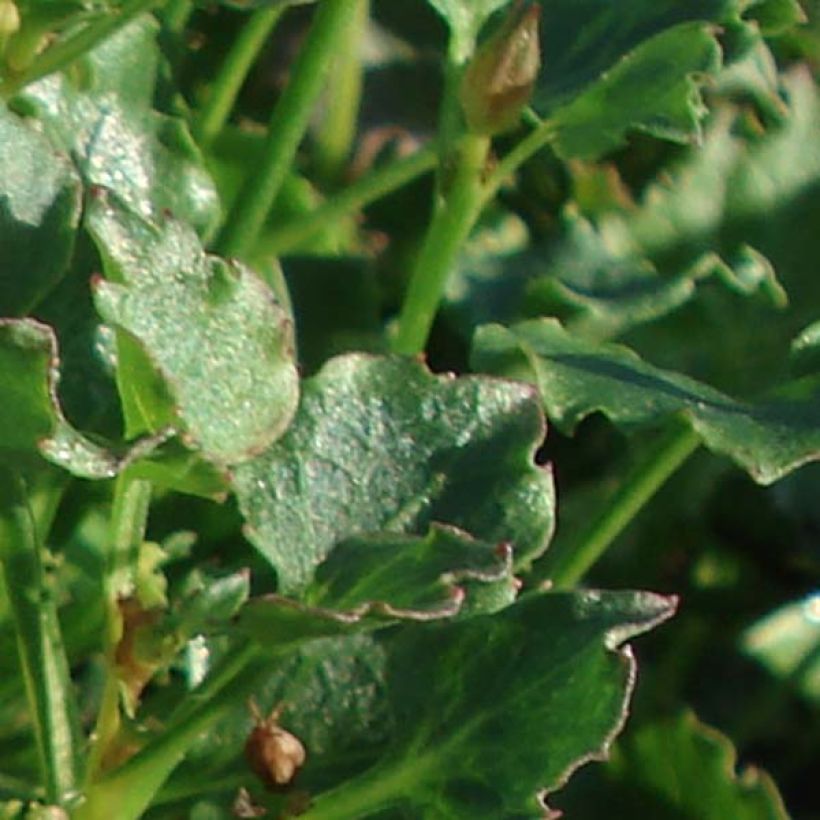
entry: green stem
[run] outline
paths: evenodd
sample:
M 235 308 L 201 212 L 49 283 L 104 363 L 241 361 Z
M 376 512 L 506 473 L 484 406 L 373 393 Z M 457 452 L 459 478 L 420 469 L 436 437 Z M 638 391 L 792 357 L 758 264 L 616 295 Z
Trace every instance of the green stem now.
M 319 177 L 332 187 L 338 182 L 343 173 L 355 139 L 363 85 L 363 68 L 361 56 L 361 41 L 365 32 L 370 11 L 370 0 L 355 0 L 356 6 L 354 23 L 347 28 L 344 37 L 338 42 L 336 56 L 325 93 L 324 115 L 315 142 L 316 167 Z
M 38 534 L 26 487 L 21 477 L 4 465 L 0 465 L 0 561 L 2 578 L 13 617 L 18 649 L 43 777 L 46 801 L 54 805 L 66 805 L 77 793 L 77 756 L 79 730 L 76 719 L 77 712 L 66 653 L 59 625 L 56 602 L 42 560 L 42 533 Z
M 643 508 L 665 482 L 688 458 L 700 445 L 700 437 L 688 426 L 676 425 L 661 440 L 650 455 L 632 470 L 604 511 L 580 537 L 561 554 L 557 564 L 549 567 L 549 575 L 556 589 L 565 589 L 575 586 L 607 550 L 616 538 Z
M 264 254 L 279 255 L 291 251 L 346 217 L 357 212 L 372 202 L 400 188 L 436 167 L 437 157 L 435 146 L 428 145 L 408 157 L 394 161 L 382 168 L 374 169 L 311 212 L 267 233 L 259 245 L 259 250 Z
M 490 144 L 489 137 L 467 133 L 463 135 L 456 147 L 454 177 L 447 192 L 434 214 L 413 269 L 399 319 L 398 331 L 392 343 L 393 351 L 408 355 L 417 355 L 423 351 L 448 279 L 463 245 L 480 214 L 484 200 L 483 176 L 485 171 Z
M 275 4 L 261 7 L 252 14 L 234 42 L 211 88 L 209 96 L 200 114 L 195 130 L 196 135 L 201 145 L 208 146 L 223 128 L 232 109 L 247 75 L 284 11 L 287 6 Z
M 123 628 L 118 603 L 121 598 L 131 594 L 135 580 L 140 546 L 144 539 L 152 487 L 149 482 L 132 478 L 127 469 L 116 478 L 111 517 L 110 542 L 106 574 L 106 644 L 104 648 L 106 661 L 105 679 L 101 701 L 87 759 L 85 776 L 86 788 L 100 772 L 105 753 L 120 729 L 119 686 L 116 669 L 115 652 Z
M 48 75 L 64 68 L 128 23 L 137 16 L 161 4 L 165 0 L 128 0 L 118 9 L 113 9 L 97 20 L 88 24 L 76 34 L 58 42 L 44 51 L 24 70 L 17 74 L 4 78 L 1 89 L 3 97 L 7 99 L 11 97 L 27 85 Z
M 485 201 L 488 201 L 494 197 L 498 190 L 514 173 L 522 164 L 555 139 L 556 131 L 555 124 L 548 120 L 544 120 L 538 127 L 519 142 L 499 161 L 487 179 L 485 189 Z
M 261 664 L 253 669 L 247 668 L 260 657 L 260 651 L 256 644 L 248 644 L 230 657 L 215 677 L 215 681 L 206 683 L 207 691 L 189 696 L 192 701 L 161 735 L 120 768 L 91 785 L 87 792 L 87 799 L 74 815 L 75 820 L 109 820 L 112 816 L 122 820 L 138 820 L 152 803 L 157 792 L 194 742 L 233 706 L 250 692 L 267 664 Z
M 347 27 L 354 22 L 357 9 L 357 0 L 324 0 L 319 5 L 307 39 L 293 67 L 290 80 L 273 111 L 261 164 L 247 179 L 224 228 L 218 244 L 219 253 L 226 256 L 245 256 L 252 248 L 293 162 L 299 145 L 306 131 L 314 105 L 322 89 L 335 52 L 338 40 L 344 37 Z

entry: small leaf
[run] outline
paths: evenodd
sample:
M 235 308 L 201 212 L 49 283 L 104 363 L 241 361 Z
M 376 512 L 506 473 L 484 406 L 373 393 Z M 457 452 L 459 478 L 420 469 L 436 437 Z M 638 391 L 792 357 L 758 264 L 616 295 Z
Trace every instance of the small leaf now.
M 617 425 L 627 428 L 657 424 L 670 415 L 681 415 L 701 437 L 706 446 L 733 459 L 760 483 L 769 484 L 805 463 L 820 459 L 820 384 L 809 379 L 788 386 L 788 394 L 754 403 L 737 400 L 690 378 L 651 366 L 625 347 L 593 343 L 570 335 L 557 321 L 547 319 L 521 323 L 509 330 L 494 324 L 478 329 L 474 343 L 473 363 L 475 368 L 537 383 L 549 418 L 562 429 L 571 432 L 581 419 L 595 412 L 601 412 Z
M 272 650 L 279 650 L 284 646 L 321 637 L 382 628 L 398 620 L 428 621 L 458 615 L 465 600 L 465 585 L 478 588 L 484 585 L 502 584 L 514 590 L 515 584 L 511 573 L 512 555 L 508 545 L 494 545 L 477 542 L 454 528 L 437 525 L 424 537 L 390 534 L 378 534 L 354 537 L 339 543 L 317 571 L 315 579 L 304 593 L 305 604 L 276 594 L 252 600 L 241 612 L 239 627 Z
M 265 448 L 285 430 L 294 412 L 298 397 L 298 377 L 293 359 L 292 325 L 266 285 L 246 267 L 206 255 L 192 230 L 169 217 L 158 227 L 126 209 L 112 196 L 100 193 L 88 208 L 87 224 L 100 250 L 109 281 L 98 281 L 95 296 L 101 315 L 137 339 L 164 378 L 177 405 L 173 409 L 204 456 L 218 463 L 236 463 Z M 135 393 L 148 392 L 146 402 L 156 409 L 158 401 L 155 382 L 142 367 L 133 369 L 131 388 Z M 164 411 L 153 409 L 145 417 L 164 416 Z
M 0 456 L 16 462 L 40 455 L 78 476 L 89 478 L 108 478 L 116 474 L 121 467 L 121 459 L 85 438 L 67 422 L 60 407 L 56 392 L 58 373 L 57 344 L 52 329 L 31 319 L 12 320 L 0 318 L 0 405 L 3 409 L 0 419 Z
M 590 760 L 605 757 L 612 739 L 622 729 L 636 668 L 629 648 L 616 649 L 626 640 L 650 629 L 673 614 L 674 602 L 648 593 L 587 593 L 533 595 L 496 614 L 451 623 L 406 626 L 383 641 L 389 656 L 386 683 L 395 725 L 392 741 L 379 763 L 362 775 L 316 797 L 305 818 L 320 818 L 325 807 L 332 807 L 339 815 L 364 818 L 391 810 L 403 816 L 461 818 L 544 817 L 546 794 L 560 788 L 577 767 Z
M 720 50 L 712 30 L 700 24 L 692 23 L 670 28 L 645 41 L 625 56 L 584 92 L 551 114 L 556 130 L 555 149 L 563 157 L 595 158 L 622 145 L 629 131 L 641 130 L 662 138 L 683 142 L 700 138 L 700 122 L 707 112 L 697 87 L 703 76 L 716 74 L 720 66 Z
M 25 315 L 60 280 L 70 261 L 80 214 L 80 182 L 67 158 L 58 154 L 43 136 L 0 104 L 0 209 L 0 316 Z
M 286 435 L 263 454 L 233 470 L 233 485 L 248 526 L 248 537 L 278 571 L 281 592 L 289 594 L 310 584 L 316 569 L 338 542 L 364 532 L 426 533 L 432 521 L 454 525 L 482 541 L 511 543 L 518 566 L 525 566 L 545 549 L 553 526 L 551 474 L 533 464 L 533 455 L 545 433 L 537 399 L 528 386 L 492 379 L 433 376 L 422 364 L 404 359 L 351 355 L 334 358 L 314 377 L 305 381 L 300 409 Z

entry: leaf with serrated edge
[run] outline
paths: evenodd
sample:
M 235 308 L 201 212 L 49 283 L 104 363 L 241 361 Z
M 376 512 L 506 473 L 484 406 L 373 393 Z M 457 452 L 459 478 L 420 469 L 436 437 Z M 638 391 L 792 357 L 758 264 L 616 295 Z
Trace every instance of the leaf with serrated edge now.
M 545 549 L 553 528 L 553 496 L 551 472 L 534 465 L 533 457 L 544 436 L 544 424 L 537 397 L 528 385 L 478 377 L 433 376 L 422 363 L 401 358 L 348 355 L 333 359 L 314 377 L 304 382 L 300 408 L 288 432 L 262 455 L 233 469 L 232 481 L 246 522 L 248 537 L 278 571 L 281 593 L 290 594 L 310 584 L 316 569 L 339 541 L 360 533 L 384 531 L 413 534 L 426 533 L 433 521 L 452 525 L 487 543 L 511 543 L 517 566 L 525 566 Z
M 340 543 L 318 569 L 314 580 L 304 593 L 304 603 L 277 594 L 251 600 L 242 612 L 237 626 L 271 649 L 324 636 L 385 627 L 397 620 L 426 621 L 455 616 L 461 611 L 467 584 L 515 584 L 512 574 L 512 552 L 508 544 L 495 545 L 478 542 L 454 528 L 437 525 L 424 537 L 385 533 L 354 537 Z
M 557 321 L 547 319 L 524 322 L 509 329 L 496 325 L 481 326 L 475 335 L 472 360 L 474 368 L 536 383 L 539 389 L 549 418 L 562 429 L 571 432 L 584 417 L 599 411 L 616 424 L 625 428 L 652 425 L 673 415 L 683 416 L 710 449 L 729 456 L 760 483 L 769 484 L 805 463 L 820 459 L 820 385 L 810 379 L 791 385 L 791 395 L 754 402 L 739 401 L 689 377 L 651 366 L 626 347 L 592 342 L 571 335 Z
M 138 339 L 166 381 L 176 404 L 175 411 L 193 440 L 206 457 L 218 463 L 236 463 L 264 449 L 282 433 L 292 418 L 298 399 L 298 376 L 294 360 L 292 323 L 265 283 L 246 267 L 206 255 L 193 230 L 169 217 L 158 227 L 126 209 L 112 195 L 99 191 L 88 208 L 87 223 L 101 253 L 108 281 L 96 282 L 95 300 L 103 317 Z
M 591 593 L 535 594 L 493 616 L 482 616 L 453 623 L 405 626 L 383 640 L 389 656 L 386 682 L 396 728 L 388 751 L 370 771 L 317 796 L 304 818 L 319 820 L 327 807 L 338 817 L 365 817 L 394 808 L 405 816 L 454 818 L 544 817 L 547 794 L 560 788 L 580 764 L 605 757 L 611 742 L 622 728 L 635 678 L 635 659 L 623 642 L 646 631 L 672 615 L 675 601 L 646 593 Z
M 748 766 L 740 774 L 736 773 L 737 754 L 729 739 L 713 728 L 702 723 L 692 713 L 686 712 L 637 726 L 618 744 L 609 767 L 610 774 L 594 805 L 598 806 L 612 798 L 614 805 L 643 809 L 644 816 L 670 816 L 703 820 L 788 820 L 788 815 L 773 780 L 764 771 Z M 653 810 L 652 803 L 647 804 L 647 794 L 657 801 Z
M 707 112 L 698 88 L 703 76 L 716 74 L 720 66 L 720 50 L 712 30 L 700 24 L 685 24 L 667 30 L 644 42 L 624 57 L 594 84 L 574 100 L 553 113 L 552 117 L 556 130 L 555 149 L 563 157 L 595 158 L 624 144 L 628 131 L 641 130 L 662 138 L 683 142 L 700 138 L 700 122 Z
M 94 443 L 80 434 L 64 417 L 57 398 L 58 368 L 57 340 L 51 328 L 32 319 L 0 319 L 0 406 L 4 407 L 0 421 L 0 457 L 12 459 L 16 462 L 40 455 L 77 476 L 87 478 L 110 478 L 117 474 L 126 464 L 150 450 L 160 442 L 162 437 L 142 440 L 127 453 L 118 455 Z

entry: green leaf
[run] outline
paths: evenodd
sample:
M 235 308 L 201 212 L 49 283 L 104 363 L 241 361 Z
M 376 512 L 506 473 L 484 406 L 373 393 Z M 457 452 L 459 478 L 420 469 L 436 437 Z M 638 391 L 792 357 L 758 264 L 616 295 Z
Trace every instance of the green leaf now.
M 120 204 L 114 197 L 100 193 L 88 208 L 87 223 L 103 257 L 108 281 L 98 281 L 94 298 L 103 317 L 137 339 L 164 378 L 176 404 L 173 410 L 205 457 L 221 464 L 238 462 L 265 448 L 285 430 L 294 412 L 298 398 L 298 376 L 293 359 L 292 324 L 263 281 L 244 266 L 206 255 L 192 229 L 168 217 L 159 226 L 149 223 Z M 158 401 L 155 380 L 143 377 L 146 368 L 133 368 L 130 389 L 146 397 L 146 403 L 155 408 Z M 151 411 L 144 418 L 163 417 L 171 411 Z
M 456 616 L 462 609 L 467 594 L 464 586 L 501 585 L 515 593 L 515 583 L 511 573 L 512 554 L 508 546 L 477 542 L 454 528 L 435 525 L 425 537 L 385 533 L 354 537 L 339 543 L 317 570 L 315 578 L 304 592 L 305 604 L 276 594 L 252 600 L 242 611 L 238 627 L 271 649 L 320 637 L 385 627 L 397 620 L 424 621 Z
M 655 626 L 673 613 L 674 601 L 645 593 L 535 594 L 493 616 L 482 616 L 444 625 L 406 626 L 384 640 L 388 653 L 387 687 L 395 724 L 392 742 L 378 764 L 366 773 L 317 796 L 304 818 L 345 818 L 377 815 L 454 818 L 545 817 L 545 795 L 560 788 L 577 767 L 592 759 L 604 757 L 613 738 L 622 728 L 635 674 L 634 658 L 628 648 L 615 651 L 623 642 Z
M 0 104 L 0 199 L 0 316 L 24 315 L 61 279 L 70 260 L 80 213 L 80 182 L 67 158 L 56 153 L 44 137 Z
M 80 435 L 64 418 L 56 393 L 58 356 L 56 339 L 50 327 L 29 319 L 13 320 L 0 318 L 0 404 L 4 408 L 0 420 L 0 457 L 14 463 L 28 462 L 40 455 L 78 476 L 90 478 L 111 478 L 120 468 L 122 461 L 113 454 Z
M 315 569 L 341 540 L 366 532 L 425 533 L 433 521 L 454 525 L 482 541 L 512 543 L 516 566 L 525 566 L 545 549 L 554 523 L 551 473 L 536 466 L 531 459 L 545 432 L 537 399 L 527 386 L 492 379 L 433 376 L 420 362 L 349 354 L 332 360 L 314 377 L 305 381 L 299 411 L 287 434 L 264 453 L 233 471 L 233 484 L 248 527 L 248 537 L 276 569 L 284 594 L 303 588 L 314 578 Z
M 248 598 L 250 590 L 250 574 L 246 569 L 221 577 L 213 577 L 195 570 L 187 580 L 180 600 L 174 602 L 174 609 L 171 623 L 178 639 L 184 640 L 224 629 L 227 622 L 234 617 Z
M 769 36 L 776 36 L 792 29 L 798 24 L 807 22 L 807 16 L 798 0 L 754 0 L 751 4 L 749 16 L 758 22 L 763 32 Z
M 556 130 L 555 149 L 561 156 L 593 159 L 624 144 L 628 131 L 641 130 L 665 139 L 683 142 L 700 138 L 700 122 L 707 112 L 697 87 L 704 76 L 716 74 L 720 66 L 720 50 L 711 28 L 693 23 L 673 27 L 643 42 L 619 61 L 586 91 L 551 114 Z
M 328 638 L 303 644 L 295 651 L 276 656 L 274 664 L 267 656 L 263 665 L 250 668 L 247 674 L 254 676 L 253 696 L 264 713 L 281 703 L 284 707 L 280 722 L 303 742 L 308 751 L 306 767 L 299 775 L 299 786 L 313 790 L 344 778 L 370 764 L 392 728 L 384 686 L 386 655 L 384 648 L 369 635 L 360 634 L 339 638 Z M 213 772 L 213 779 L 224 777 L 226 766 L 254 789 L 257 784 L 241 752 L 254 723 L 245 699 L 234 698 L 224 716 L 199 739 L 169 783 L 169 789 L 195 793 L 204 791 L 203 772 Z
M 454 56 L 457 62 L 464 62 L 471 54 L 479 31 L 488 18 L 496 11 L 511 2 L 511 0 L 427 0 L 445 20 L 450 29 L 453 43 Z
M 747 630 L 743 638 L 744 651 L 763 665 L 777 678 L 787 681 L 811 702 L 820 703 L 820 594 L 814 593 L 801 600 L 786 604 L 757 622 Z
M 656 720 L 628 732 L 613 752 L 613 758 L 607 769 L 607 785 L 597 793 L 593 806 L 607 805 L 618 807 L 612 817 L 634 817 L 636 812 L 661 820 L 725 820 L 787 820 L 788 816 L 774 782 L 766 773 L 749 766 L 738 775 L 735 770 L 737 755 L 730 741 L 716 730 L 702 723 L 690 712 L 675 716 Z
M 559 107 L 577 98 L 590 86 L 601 78 L 641 44 L 664 32 L 687 29 L 686 23 L 716 23 L 736 18 L 740 3 L 735 0 L 695 0 L 685 3 L 674 0 L 636 0 L 628 5 L 614 6 L 606 0 L 551 0 L 543 3 L 544 10 L 541 28 L 541 48 L 543 67 L 535 102 L 536 109 L 545 116 L 551 116 Z M 669 63 L 665 71 L 677 73 L 675 66 Z
M 521 323 L 510 330 L 493 324 L 478 329 L 474 342 L 473 365 L 477 369 L 537 383 L 549 418 L 562 429 L 571 432 L 582 418 L 599 411 L 624 429 L 655 424 L 672 415 L 681 415 L 711 450 L 729 456 L 761 483 L 770 483 L 803 464 L 820 459 L 820 384 L 810 378 L 788 386 L 780 397 L 753 402 L 737 400 L 688 377 L 651 366 L 625 347 L 592 343 L 569 334 L 557 321 L 547 319 Z
M 135 211 L 147 219 L 156 218 L 166 210 L 195 227 L 200 234 L 207 235 L 214 230 L 219 218 L 219 201 L 213 184 L 204 168 L 201 156 L 182 120 L 159 113 L 152 107 L 162 64 L 157 40 L 159 27 L 153 17 L 145 16 L 133 21 L 86 55 L 72 72 L 52 75 L 25 89 L 21 98 L 44 125 L 49 136 L 73 156 L 85 186 L 100 186 L 113 190 Z

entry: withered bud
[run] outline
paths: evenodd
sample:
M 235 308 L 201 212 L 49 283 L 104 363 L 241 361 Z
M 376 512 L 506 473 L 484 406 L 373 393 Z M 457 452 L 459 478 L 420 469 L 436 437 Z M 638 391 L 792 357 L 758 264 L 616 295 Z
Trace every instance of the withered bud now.
M 279 725 L 278 720 L 282 707 L 275 708 L 267 718 L 263 718 L 252 700 L 250 704 L 255 724 L 245 744 L 245 755 L 251 768 L 270 790 L 282 789 L 290 784 L 305 761 L 306 757 L 305 748 L 299 739 Z
M 479 46 L 469 63 L 463 77 L 460 92 L 461 103 L 469 129 L 477 134 L 492 135 L 511 129 L 518 123 L 522 111 L 529 102 L 540 67 L 539 25 L 540 5 L 519 3 L 511 11 L 498 30 Z

